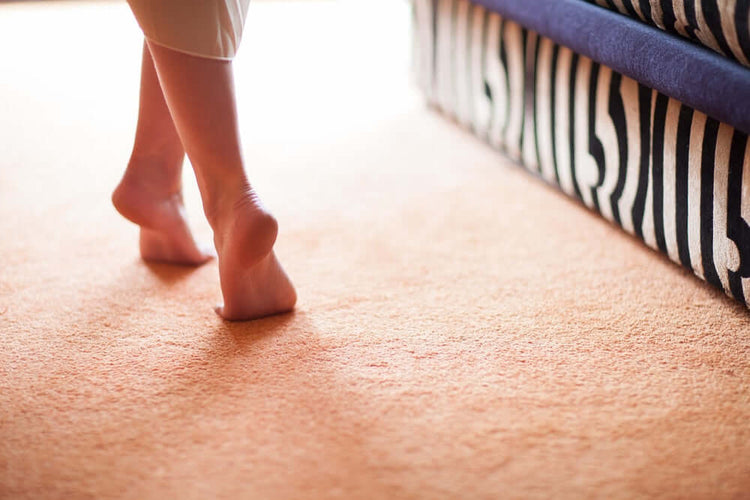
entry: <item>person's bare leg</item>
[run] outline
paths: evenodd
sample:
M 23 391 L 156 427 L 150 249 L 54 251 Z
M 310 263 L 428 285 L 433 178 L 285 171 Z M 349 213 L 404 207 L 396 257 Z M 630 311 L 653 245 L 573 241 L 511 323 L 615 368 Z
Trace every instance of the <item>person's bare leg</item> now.
M 213 250 L 209 247 L 201 248 L 194 239 L 187 222 L 182 195 L 181 175 L 185 152 L 164 99 L 148 46 L 144 43 L 141 73 L 141 82 L 138 119 L 133 150 L 125 174 L 112 195 L 113 204 L 122 215 L 140 226 L 140 251 L 143 259 L 193 265 L 199 265 L 213 257 Z
M 247 179 L 242 156 L 237 119 L 232 62 L 187 55 L 149 42 L 151 52 L 163 91 L 178 133 L 194 168 L 207 218 L 214 231 L 214 240 L 218 255 L 220 278 L 224 302 L 216 311 L 226 319 L 235 320 L 251 319 L 292 310 L 296 301 L 296 293 L 289 279 L 276 258 L 273 249 L 278 229 L 276 220 L 262 204 Z

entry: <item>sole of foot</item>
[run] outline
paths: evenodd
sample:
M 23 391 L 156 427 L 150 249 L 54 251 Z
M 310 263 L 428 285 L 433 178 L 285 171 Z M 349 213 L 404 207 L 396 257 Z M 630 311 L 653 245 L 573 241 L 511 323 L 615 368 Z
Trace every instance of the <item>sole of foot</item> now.
M 216 257 L 214 250 L 207 245 L 199 244 L 193 236 L 188 223 L 181 192 L 161 195 L 156 193 L 154 189 L 125 177 L 112 194 L 112 203 L 122 216 L 141 227 L 139 242 L 141 257 L 148 261 L 193 266 L 198 266 Z
M 224 298 L 224 304 L 216 308 L 216 312 L 224 319 L 230 321 L 245 321 L 290 312 L 294 309 L 297 299 L 296 292 L 290 280 L 272 251 L 269 255 L 253 266 L 237 271 L 228 272 L 226 268 L 222 274 L 222 291 Z
M 216 312 L 224 319 L 234 321 L 249 320 L 292 311 L 297 299 L 296 292 L 290 280 L 276 257 L 273 249 L 279 226 L 273 216 L 265 210 L 255 196 L 246 194 L 241 201 L 233 204 L 224 217 L 216 226 L 215 239 L 218 257 L 221 286 L 224 304 L 216 308 Z

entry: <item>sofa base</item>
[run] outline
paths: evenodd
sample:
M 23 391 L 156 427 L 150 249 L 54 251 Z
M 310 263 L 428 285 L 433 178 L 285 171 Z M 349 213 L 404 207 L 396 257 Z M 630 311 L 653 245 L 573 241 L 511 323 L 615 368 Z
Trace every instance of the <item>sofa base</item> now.
M 748 135 L 643 85 L 515 23 L 466 0 L 414 0 L 415 69 L 419 83 L 430 102 L 497 149 L 521 163 L 527 169 L 616 224 L 746 305 L 750 305 L 750 148 Z

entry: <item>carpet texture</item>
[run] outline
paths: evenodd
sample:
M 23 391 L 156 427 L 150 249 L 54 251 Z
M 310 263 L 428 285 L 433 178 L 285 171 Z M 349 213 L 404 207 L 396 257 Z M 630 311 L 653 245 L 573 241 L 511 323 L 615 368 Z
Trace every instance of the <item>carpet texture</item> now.
M 408 6 L 391 2 L 252 2 L 246 34 L 236 64 L 243 132 L 251 179 L 281 222 L 277 252 L 298 287 L 300 302 L 296 313 L 243 324 L 224 323 L 211 308 L 220 299 L 215 262 L 195 270 L 143 264 L 137 256 L 136 228 L 118 217 L 107 200 L 128 156 L 136 119 L 140 36 L 124 2 L 0 5 L 0 46 L 20 48 L 4 52 L 0 89 L 0 498 L 639 498 L 747 498 L 750 485 L 750 318 L 746 309 L 500 157 L 497 153 L 425 108 L 408 79 Z M 192 177 L 186 169 L 188 209 L 200 236 L 209 238 Z

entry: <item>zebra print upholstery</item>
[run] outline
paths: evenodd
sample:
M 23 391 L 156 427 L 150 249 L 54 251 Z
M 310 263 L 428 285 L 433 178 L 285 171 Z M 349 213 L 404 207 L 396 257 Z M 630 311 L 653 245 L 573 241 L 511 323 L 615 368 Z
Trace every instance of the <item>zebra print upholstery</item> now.
M 750 306 L 750 143 L 748 135 L 568 49 L 468 0 L 414 0 L 415 66 L 418 81 L 429 101 L 496 148 L 520 162 L 525 168 L 581 202 L 730 295 Z
M 750 0 L 584 0 L 635 18 L 671 33 L 676 34 L 703 45 L 750 68 Z
M 515 22 L 608 67 L 686 104 L 738 129 L 750 134 L 750 69 L 697 44 L 692 43 L 638 20 L 581 0 L 471 0 L 472 2 Z M 444 0 L 432 0 L 435 4 Z

